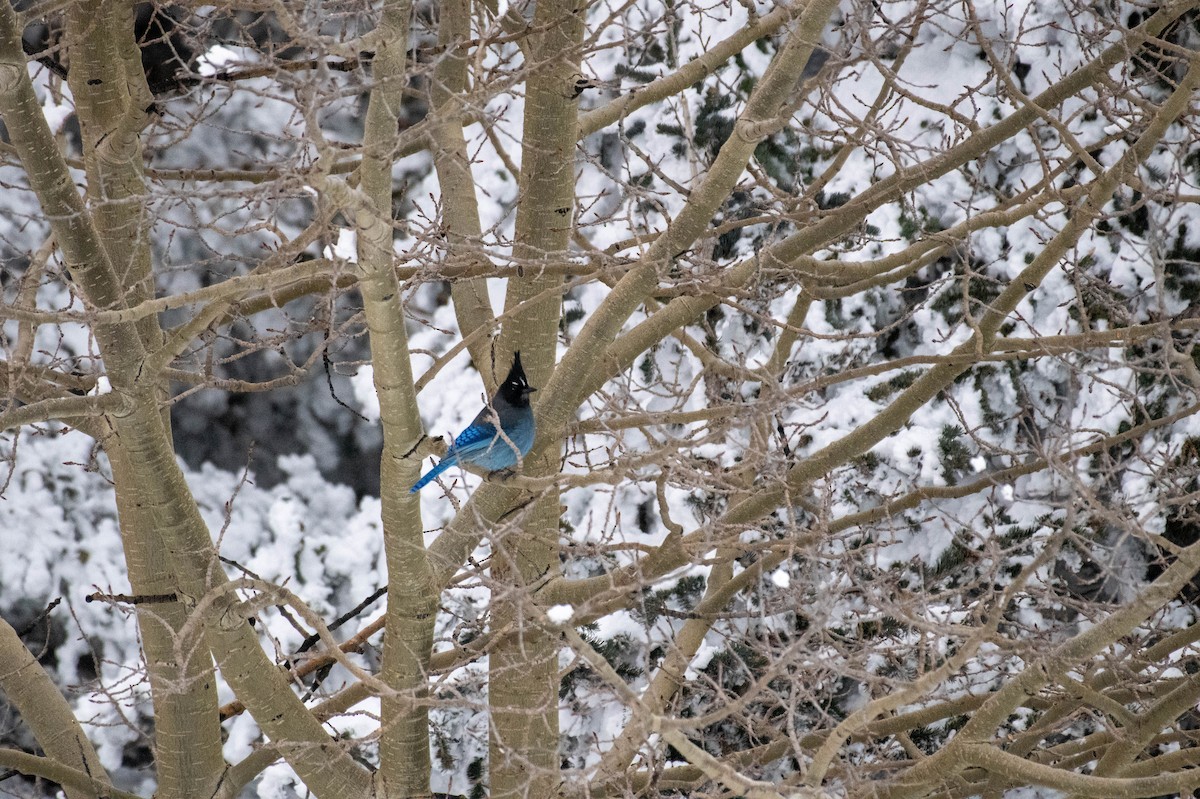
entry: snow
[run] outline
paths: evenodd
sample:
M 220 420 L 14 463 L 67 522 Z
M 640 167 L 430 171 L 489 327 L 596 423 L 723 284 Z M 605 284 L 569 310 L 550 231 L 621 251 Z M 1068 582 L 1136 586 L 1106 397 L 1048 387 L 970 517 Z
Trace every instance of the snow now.
M 61 132 L 64 125 L 74 112 L 73 106 L 66 102 L 56 102 L 48 98 L 43 104 L 42 108 L 46 121 L 52 132 L 57 133 Z
M 1165 532 L 1169 480 L 1200 430 L 1196 417 L 1128 443 L 1127 450 L 1078 461 L 857 524 L 836 525 L 917 490 L 954 489 L 1036 456 L 1052 458 L 1187 400 L 1187 387 L 1144 383 L 1162 364 L 1121 344 L 1037 360 L 1027 369 L 997 360 L 951 384 L 870 449 L 794 491 L 766 520 L 728 530 L 715 523 L 733 501 L 780 482 L 785 471 L 859 431 L 902 396 L 904 376 L 966 341 L 992 294 L 964 308 L 962 275 L 1001 291 L 1066 223 L 1068 208 L 1053 202 L 1038 215 L 999 230 L 982 231 L 908 281 L 811 304 L 778 386 L 755 377 L 802 289 L 757 282 L 679 333 L 745 372 L 732 377 L 705 368 L 690 345 L 667 338 L 580 407 L 576 420 L 611 424 L 566 442 L 566 474 L 613 471 L 614 481 L 562 492 L 563 572 L 578 579 L 637 564 L 678 525 L 690 534 L 687 563 L 641 586 L 627 606 L 587 624 L 587 633 L 642 691 L 731 547 L 735 576 L 786 546 L 785 557 L 733 600 L 687 665 L 686 679 L 703 683 L 744 641 L 800 640 L 798 618 L 810 632 L 862 644 L 862 651 L 814 650 L 808 689 L 817 694 L 850 674 L 897 679 L 919 651 L 952 652 L 971 616 L 963 596 L 974 586 L 1002 586 L 1056 538 L 1069 514 L 1102 508 L 1150 543 Z M 105 463 L 83 435 L 45 424 L 22 434 L 0 508 L 0 579 L 7 615 L 65 594 L 72 616 L 50 666 L 61 683 L 84 686 L 75 702 L 108 767 L 117 769 L 152 717 L 147 695 L 132 689 L 115 707 L 103 689 L 128 685 L 141 667 L 135 623 L 120 607 L 81 601 L 89 591 L 126 592 L 121 541 Z M 285 584 L 329 620 L 386 584 L 379 499 L 347 488 L 338 452 L 348 440 L 376 441 L 379 410 L 372 368 L 361 348 L 340 384 L 373 427 L 351 428 L 331 399 L 324 406 L 331 430 L 307 435 L 299 454 L 269 455 L 277 481 L 259 486 L 255 472 L 200 464 L 185 471 L 199 507 L 223 555 L 266 580 Z M 703 177 L 716 147 L 685 140 L 701 118 L 731 121 L 741 106 L 744 75 L 762 75 L 777 42 L 765 40 L 676 98 L 637 110 L 622 122 L 630 147 L 609 129 L 582 141 L 576 160 L 579 241 L 558 258 L 581 265 L 589 252 L 666 228 Z M 1152 235 L 1134 235 L 1114 216 L 1108 230 L 1092 229 L 1017 308 L 1013 337 L 1080 333 L 1091 292 L 1107 292 L 1127 318 L 1090 318 L 1089 331 L 1170 318 L 1195 301 L 1161 279 L 1172 246 L 1200 249 L 1197 213 L 1183 203 L 1147 209 Z M 153 211 L 164 220 L 155 245 L 163 292 L 187 291 L 247 270 L 311 220 L 316 197 L 310 186 L 184 187 L 155 194 Z M 270 78 L 232 86 L 204 82 L 178 101 L 144 138 L 153 168 L 228 167 L 223 158 L 307 169 L 315 158 L 304 102 Z M 1070 147 L 1040 122 L 963 168 L 916 187 L 816 255 L 851 263 L 902 252 L 921 230 L 957 224 L 1042 179 L 1042 158 L 1059 159 Z M 426 374 L 462 337 L 440 280 L 404 285 L 403 303 L 415 376 L 431 378 L 418 397 L 427 434 L 452 438 L 477 413 L 486 392 L 465 351 Z M 960 7 L 923 29 L 900 75 L 905 91 L 988 124 L 1016 108 L 984 61 Z M 1032 64 L 1023 89 L 1032 96 L 1075 68 L 1106 40 L 1088 38 L 1098 22 L 1061 19 L 1054 3 L 976 3 L 982 34 L 1001 57 Z M 884 73 L 859 57 L 849 2 L 843 32 L 827 30 L 824 44 L 851 48 L 834 104 L 805 103 L 789 129 L 824 149 L 807 162 L 793 153 L 794 186 L 778 195 L 747 187 L 746 210 L 777 213 L 824 167 L 884 84 Z M 886 107 L 824 193 L 854 196 L 901 168 L 920 163 L 971 135 L 928 105 L 899 98 Z M 434 790 L 468 792 L 467 764 L 487 754 L 486 660 L 435 677 L 434 726 L 451 753 L 435 767 Z M 562 699 L 563 758 L 577 768 L 592 767 L 630 717 L 609 686 L 583 678 Z M 509 264 L 518 188 L 480 123 L 466 127 L 488 259 Z M 604 8 L 654 40 L 671 27 L 680 64 L 746 24 L 746 3 L 712 4 L 713 13 L 674 19 L 650 1 Z M 394 174 L 408 185 L 396 250 L 436 266 L 448 255 L 435 233 L 442 213 L 438 183 L 425 154 L 399 161 Z M 1047 601 L 1057 566 L 1079 566 L 1082 556 L 1073 549 L 1032 576 L 1030 592 L 1014 601 L 1010 620 L 1041 644 L 1092 624 Z M 487 569 L 442 596 L 434 650 L 448 652 L 489 628 L 492 587 Z M 758 224 L 717 258 L 709 245 L 681 255 L 661 277 L 670 291 L 695 293 L 777 239 Z M 33 361 L 95 377 L 92 396 L 111 392 L 87 325 L 39 327 Z M 600 105 L 642 84 L 625 69 L 643 44 L 604 30 L 581 70 L 604 83 L 579 101 Z M 7 209 L 0 236 L 11 253 L 27 254 L 45 237 L 45 225 L 19 170 L 2 165 Z M 1024 662 L 1004 649 L 985 648 L 948 686 L 949 694 L 988 693 Z M 520 165 L 524 96 L 516 89 L 488 99 L 482 110 L 507 155 Z M 345 77 L 319 104 L 330 141 L 356 141 L 358 77 Z M 420 494 L 422 524 L 432 542 L 481 478 L 453 469 L 451 498 L 431 489 Z M 1153 183 L 1152 170 L 1194 184 L 1187 131 L 1174 129 L 1138 179 Z M 611 293 L 594 280 L 565 290 L 564 307 L 580 315 L 563 326 L 560 354 Z M 1130 128 L 1106 109 L 1089 121 L 1087 94 L 1064 105 L 1064 125 L 1084 141 Z M 304 638 L 280 613 L 264 611 L 258 628 L 269 651 L 293 652 Z M 261 61 L 256 52 L 224 44 L 206 50 L 197 68 L 203 77 Z M 378 731 L 379 704 L 372 699 L 329 723 L 340 734 L 369 737 Z M 228 723 L 225 756 L 237 761 L 263 742 L 258 726 L 244 714 Z M 48 125 L 63 131 L 72 109 L 69 95 L 52 96 L 44 70 L 31 65 Z M 1123 592 L 1139 586 L 1142 557 L 1096 536 L 1093 554 L 1124 558 Z M 288 766 L 275 765 L 254 788 L 260 797 L 289 797 L 301 789 Z M 354 262 L 355 233 L 340 229 L 305 254 Z M 728 408 L 726 417 L 669 424 L 621 424 L 633 414 L 676 414 Z M 211 391 L 196 398 L 198 432 L 230 410 L 230 396 Z M 842 380 L 849 371 L 913 355 L 928 359 L 914 368 Z M 82 312 L 83 303 L 45 281 L 38 307 Z M 884 625 L 898 606 L 912 611 L 904 631 L 854 639 L 858 629 Z M 253 323 L 263 331 L 286 330 L 311 309 L 265 313 Z M 545 611 L 553 624 L 579 623 L 586 608 L 557 603 Z M 1172 605 L 1154 623 L 1164 630 L 1192 623 L 1191 611 Z M 503 70 L 518 49 L 511 41 L 486 53 L 485 67 Z M 842 713 L 873 694 L 859 682 L 836 700 Z M 383 611 L 382 600 L 336 633 L 351 636 Z M 509 280 L 486 284 L 493 310 L 503 310 Z M 320 413 L 295 418 L 268 407 L 296 429 L 314 430 Z M 1112 165 L 1128 143 L 1116 141 L 1095 156 Z M 876 129 L 907 140 L 908 148 L 887 149 Z M 1106 458 L 1126 458 L 1116 479 L 1105 479 Z M 717 700 L 693 685 L 696 714 Z M 212 107 L 193 130 L 182 113 Z M 625 331 L 654 312 L 644 306 L 622 324 Z M 486 537 L 472 557 L 485 564 L 493 545 Z M 915 4 L 897 2 L 888 12 L 902 20 Z M 653 60 L 643 78 L 673 69 Z M 79 664 L 100 664 L 96 683 Z M 330 686 L 349 679 L 335 668 Z
M 380 417 L 380 409 L 378 397 L 374 384 L 373 366 L 369 364 L 361 365 L 350 380 L 354 396 L 358 404 L 358 410 L 372 422 L 378 422 Z
M 208 77 L 227 69 L 231 66 L 246 61 L 257 60 L 257 55 L 252 51 L 248 51 L 243 48 L 235 48 L 223 45 L 216 45 L 207 50 L 200 58 L 197 67 L 198 73 L 202 76 Z
M 574 615 L 574 610 L 570 605 L 560 604 L 556 604 L 547 609 L 546 613 L 549 620 L 554 624 L 563 625 L 570 621 Z
M 336 242 L 331 246 L 326 247 L 323 254 L 326 258 L 343 260 L 351 264 L 357 263 L 357 233 L 352 230 L 343 228 L 338 230 Z

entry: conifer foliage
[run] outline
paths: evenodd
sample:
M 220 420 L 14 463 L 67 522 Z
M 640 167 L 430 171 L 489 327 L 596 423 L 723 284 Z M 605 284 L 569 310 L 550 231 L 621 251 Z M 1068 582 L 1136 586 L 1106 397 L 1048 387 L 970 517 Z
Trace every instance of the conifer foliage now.
M 1200 2 L 929 0 L 522 2 L 347 0 L 178 6 L 73 0 L 0 4 L 0 388 L 0 691 L 5 699 L 0 788 L 18 795 L 165 799 L 585 796 L 969 796 L 1046 789 L 1074 796 L 1170 796 L 1198 790 L 1200 446 Z M 511 474 L 451 469 L 417 495 L 407 490 L 492 393 L 519 349 L 531 385 L 538 438 Z

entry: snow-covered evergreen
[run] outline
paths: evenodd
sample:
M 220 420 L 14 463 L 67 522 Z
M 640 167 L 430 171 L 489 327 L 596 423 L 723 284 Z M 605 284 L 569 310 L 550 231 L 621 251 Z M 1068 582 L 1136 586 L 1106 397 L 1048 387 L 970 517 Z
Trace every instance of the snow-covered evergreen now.
M 766 140 L 712 225 L 753 219 L 678 255 L 660 280 L 661 301 L 716 292 L 730 299 L 648 350 L 584 402 L 564 449 L 563 471 L 580 479 L 561 493 L 562 569 L 569 579 L 602 575 L 638 563 L 680 530 L 702 534 L 687 564 L 643 585 L 621 608 L 581 625 L 581 633 L 636 693 L 645 691 L 704 596 L 715 567 L 745 583 L 715 615 L 671 702 L 674 716 L 710 719 L 694 737 L 712 756 L 757 747 L 779 728 L 803 739 L 972 646 L 967 663 L 894 711 L 996 691 L 1042 650 L 1085 629 L 1145 587 L 1172 551 L 1196 537 L 1184 511 L 1195 490 L 1196 415 L 1187 415 L 1086 455 L 1072 452 L 1195 404 L 1178 359 L 1194 362 L 1184 326 L 1197 295 L 1200 222 L 1195 202 L 1198 141 L 1188 124 L 1175 124 L 1055 269 L 1029 290 L 1000 332 L 1009 344 L 985 355 L 880 442 L 735 531 L 717 528 L 733 500 L 766 488 L 878 417 L 938 359 L 972 337 L 979 319 L 1079 210 L 1073 189 L 1116 163 L 1142 132 L 1129 122 L 1163 102 L 1178 75 L 1149 57 L 1118 62 L 1104 88 L 1081 91 L 962 167 L 926 176 L 802 264 L 769 263 L 771 248 L 902 170 L 919 170 L 1014 112 L 1118 41 L 1147 11 L 1137 3 L 983 2 L 846 0 L 822 40 L 823 68 L 797 90 L 788 125 Z M 186 388 L 171 417 L 190 486 L 229 571 L 284 585 L 330 622 L 386 584 L 379 498 L 377 467 L 378 412 L 357 296 L 319 294 L 240 320 L 187 358 L 223 379 L 270 379 L 315 362 L 298 385 L 260 393 Z M 104 456 L 84 434 L 51 424 L 8 437 L 0 526 L 0 615 L 46 647 L 44 658 L 121 787 L 150 794 L 152 713 L 135 621 L 126 602 L 84 602 L 88 593 L 128 594 L 117 515 Z M 252 269 L 321 216 L 323 201 L 303 179 L 325 145 L 357 142 L 367 70 L 202 82 L 163 102 L 164 114 L 145 141 L 152 170 L 156 274 L 162 295 L 196 290 Z M 761 39 L 678 95 L 639 108 L 580 142 L 572 266 L 633 260 L 686 207 L 787 30 Z M 678 69 L 775 7 L 772 3 L 592 3 L 581 112 L 600 107 Z M 431 676 L 433 791 L 482 796 L 488 751 L 486 659 Z M 518 184 L 504 162 L 521 160 L 522 92 L 490 96 L 466 131 L 488 258 L 510 265 Z M 618 690 L 564 645 L 560 756 L 567 771 L 589 777 L 632 717 Z M 428 152 L 396 161 L 398 259 L 436 268 L 441 197 Z M 413 370 L 418 378 L 462 339 L 448 291 L 430 270 L 402 288 Z M 868 285 L 806 280 L 805 268 L 852 269 L 969 224 L 1049 180 L 1039 211 L 947 240 Z M 419 396 L 427 432 L 445 436 L 469 423 L 485 390 L 465 350 L 432 375 Z M 7 273 L 24 273 L 48 231 L 19 171 L 6 163 L 0 236 Z M 463 647 L 490 629 L 488 574 L 468 572 L 441 597 L 434 651 Z M 963 721 L 956 714 L 899 738 L 855 743 L 848 761 L 875 767 L 941 748 Z M 94 373 L 96 347 L 81 323 L 40 327 L 32 360 L 70 372 Z M 564 354 L 611 290 L 611 281 L 579 280 L 565 287 L 559 351 Z M 450 494 L 422 492 L 421 515 L 431 543 L 481 480 L 452 470 Z M 266 64 L 268 47 L 231 36 L 200 54 L 198 75 Z M 340 735 L 366 739 L 354 754 L 374 764 L 380 705 L 372 697 L 326 723 Z M 280 662 L 295 657 L 308 634 L 287 614 L 267 608 L 256 630 Z M 1128 641 L 1130 651 L 1196 621 L 1186 595 L 1170 603 Z M 337 217 L 293 261 L 353 258 L 345 218 Z M 227 722 L 226 757 L 237 762 L 265 740 L 244 713 Z M 71 104 L 64 87 L 34 64 L 48 121 L 67 125 Z M 164 170 L 231 170 L 277 167 L 277 180 L 184 181 Z M 255 783 L 259 797 L 304 795 L 289 766 L 274 764 Z M 79 300 L 55 286 L 61 265 L 49 260 L 40 308 L 82 313 Z M 1102 346 L 1078 336 L 1157 323 L 1164 332 Z M 754 780 L 794 779 L 801 767 L 780 757 L 744 769 Z M 502 71 L 521 54 L 515 41 L 491 45 L 481 68 Z M 335 632 L 350 638 L 383 612 L 379 600 Z M 310 694 L 314 704 L 353 678 L 337 667 Z M 651 769 L 685 762 L 666 745 L 641 753 Z M 777 375 L 766 373 L 781 336 L 797 336 Z M 1037 720 L 1022 710 L 996 733 L 1017 735 Z M 755 276 L 728 292 L 720 281 L 748 262 Z M 332 40 L 372 17 L 364 12 L 321 32 Z M 845 155 L 810 206 L 795 201 Z M 1105 725 L 1083 716 L 1064 734 L 1080 739 Z M 379 637 L 351 658 L 376 667 Z M 503 310 L 505 279 L 487 285 L 495 311 Z M 987 620 L 1007 645 L 971 638 Z M 648 303 L 626 320 L 626 333 L 655 314 Z M 879 512 L 920 488 L 930 499 Z M 4 322 L 9 350 L 21 334 L 16 319 Z M 472 560 L 485 563 L 494 542 L 484 540 Z M 550 619 L 564 625 L 576 610 L 561 606 Z M 1173 41 L 1190 48 L 1188 21 Z M 319 348 L 330 346 L 328 383 Z

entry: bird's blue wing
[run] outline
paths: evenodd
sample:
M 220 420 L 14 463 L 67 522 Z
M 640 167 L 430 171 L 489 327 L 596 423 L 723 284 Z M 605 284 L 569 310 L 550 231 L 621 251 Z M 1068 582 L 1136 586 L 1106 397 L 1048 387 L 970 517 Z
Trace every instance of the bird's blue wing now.
M 460 434 L 453 443 L 452 448 L 463 460 L 470 461 L 469 453 L 485 450 L 497 436 L 496 427 L 489 421 L 477 419 Z
M 490 471 L 510 468 L 518 464 L 518 458 L 529 451 L 534 435 L 532 414 L 527 408 L 510 424 L 506 420 L 505 429 L 508 433 L 508 440 L 498 435 L 494 420 L 497 414 L 490 408 L 485 408 L 466 429 L 457 436 L 446 455 L 435 467 L 414 485 L 410 492 L 418 491 L 455 463 L 472 465 Z

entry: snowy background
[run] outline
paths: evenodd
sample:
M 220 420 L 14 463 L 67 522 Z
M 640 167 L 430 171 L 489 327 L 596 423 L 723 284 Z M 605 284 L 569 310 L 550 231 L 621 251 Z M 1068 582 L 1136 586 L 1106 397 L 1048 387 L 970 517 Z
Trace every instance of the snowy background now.
M 755 685 L 762 719 L 779 710 L 798 731 L 822 727 L 913 672 L 923 653 L 953 651 L 987 591 L 1000 591 L 1051 545 L 1010 610 L 1009 635 L 1031 648 L 1072 634 L 1094 611 L 1133 595 L 1159 569 L 1160 537 L 1187 544 L 1192 531 L 1169 500 L 1193 490 L 1197 421 L 1193 415 L 1085 458 L 856 524 L 855 517 L 915 488 L 968 486 L 1038 455 L 1052 457 L 1193 404 L 1196 392 L 1171 365 L 1169 340 L 1145 345 L 1078 346 L 1053 355 L 982 362 L 914 414 L 901 430 L 741 533 L 738 575 L 781 541 L 795 541 L 795 551 L 741 591 L 693 659 L 679 706 L 698 716 Z M 673 525 L 696 531 L 721 514 L 741 480 L 779 481 L 788 467 L 872 420 L 938 356 L 970 337 L 972 318 L 1025 268 L 1068 218 L 1064 201 L 1052 197 L 1034 216 L 966 236 L 887 280 L 812 302 L 776 383 L 760 377 L 802 288 L 786 274 L 766 271 L 729 302 L 653 349 L 584 403 L 564 451 L 566 473 L 614 472 L 623 478 L 563 491 L 563 569 L 572 578 L 606 573 L 662 542 Z M 976 2 L 973 22 L 959 3 L 939 0 L 897 66 L 918 2 L 846 3 L 824 35 L 825 66 L 786 128 L 766 141 L 714 224 L 763 216 L 690 250 L 662 280 L 665 295 L 701 291 L 726 270 L 899 170 L 932 158 L 1021 107 L 1015 90 L 1033 97 L 1116 41 L 1146 10 L 1126 1 L 1071 8 L 1046 0 Z M 283 583 L 330 620 L 386 584 L 379 519 L 378 430 L 365 335 L 353 292 L 310 296 L 240 321 L 188 355 L 185 369 L 211 364 L 220 379 L 263 381 L 295 375 L 294 384 L 254 394 L 180 384 L 171 421 L 189 482 L 223 555 L 263 579 Z M 121 786 L 149 795 L 151 714 L 132 614 L 84 595 L 129 592 L 105 458 L 83 434 L 46 424 L 5 440 L 9 470 L 0 495 L 0 610 L 54 672 Z M 247 271 L 315 218 L 321 203 L 294 173 L 313 165 L 312 120 L 328 142 L 356 143 L 369 75 L 361 70 L 191 82 L 162 95 L 163 116 L 147 136 L 159 295 L 194 290 Z M 1177 124 L 1067 259 L 1025 297 L 1002 334 L 1022 340 L 1185 318 L 1200 285 L 1200 226 L 1194 204 L 1161 199 L 1198 190 L 1195 130 Z M 631 237 L 663 229 L 712 160 L 780 41 L 770 36 L 677 96 L 642 108 L 581 142 L 577 164 L 578 263 L 610 247 L 632 259 Z M 1038 186 L 1048 165 L 1068 164 L 1050 182 L 1060 192 L 1093 177 L 1071 154 L 1073 137 L 1105 168 L 1139 135 L 1128 123 L 1171 91 L 1149 57 L 1110 72 L 1115 89 L 1085 90 L 997 148 L 883 206 L 815 258 L 848 262 L 879 260 Z M 596 40 L 581 69 L 598 86 L 581 94 L 581 111 L 600 106 L 685 64 L 751 22 L 747 3 L 710 3 L 703 9 L 641 1 L 591 4 L 588 20 Z M 717 554 L 708 550 L 584 632 L 635 689 L 642 689 L 702 591 Z M 503 162 L 520 159 L 522 95 L 504 91 L 481 108 L 488 122 L 467 127 L 488 257 L 508 264 L 518 187 Z M 433 790 L 469 794 L 487 750 L 484 661 L 437 678 Z M 626 719 L 615 694 L 597 675 L 563 654 L 562 757 L 568 769 L 592 766 Z M 427 152 L 396 162 L 397 251 L 407 260 L 438 264 L 439 187 Z M 191 70 L 204 77 L 265 64 L 277 28 L 199 11 Z M 19 168 L 4 162 L 0 246 L 9 300 L 48 231 Z M 460 341 L 447 287 L 428 275 L 403 287 L 416 376 Z M 419 397 L 430 434 L 454 434 L 475 415 L 483 388 L 465 352 L 436 372 Z M 86 326 L 42 325 L 34 349 L 39 362 L 95 380 L 102 373 Z M 468 640 L 488 627 L 488 590 L 470 579 L 444 596 L 437 648 Z M 986 647 L 937 696 L 989 691 L 1022 666 L 1024 650 Z M 559 350 L 564 351 L 610 287 L 596 279 L 566 288 Z M 32 62 L 48 119 L 77 144 L 66 85 Z M 277 181 L 178 181 L 165 170 L 264 168 L 278 169 Z M 793 203 L 826 169 L 868 112 L 873 120 L 810 209 Z M 350 8 L 309 25 L 330 42 L 370 29 L 370 14 Z M 37 292 L 43 310 L 80 310 L 52 260 Z M 286 656 L 304 639 L 283 617 L 265 613 L 261 630 L 267 646 Z M 228 722 L 227 758 L 241 760 L 262 737 L 245 713 Z M 727 719 L 708 732 L 712 752 L 756 745 L 754 730 Z M 455 506 L 433 487 L 420 494 L 429 541 L 452 518 Z M 345 257 L 352 250 L 336 219 L 303 257 Z M 261 797 L 291 796 L 292 772 L 277 764 L 255 786 Z M 1192 623 L 1194 609 L 1184 597 L 1156 619 L 1151 635 Z M 712 408 L 711 420 L 637 423 L 637 414 L 682 414 Z M 370 715 L 349 715 L 330 724 L 356 736 L 371 733 Z M 496 45 L 482 64 L 497 69 L 517 59 L 516 44 Z M 378 602 L 337 633 L 347 638 L 383 612 Z M 454 496 L 465 499 L 479 478 L 451 471 Z M 953 727 L 932 725 L 917 745 L 934 750 Z M 896 68 L 901 90 L 870 112 Z M 721 359 L 730 369 L 705 368 L 696 349 Z M 349 677 L 336 668 L 319 689 L 343 686 Z M 505 280 L 488 285 L 496 310 L 502 307 Z M 14 718 L 7 739 L 31 747 Z M 436 33 L 417 24 L 414 42 L 433 42 Z M 425 114 L 415 99 L 401 128 Z M 11 351 L 18 325 L 3 327 Z

